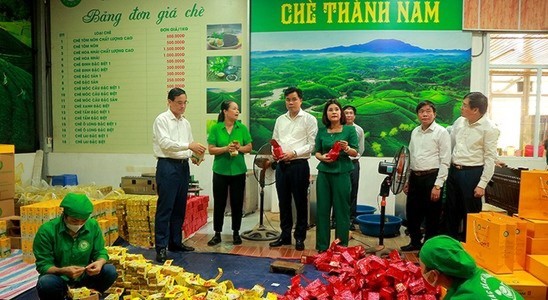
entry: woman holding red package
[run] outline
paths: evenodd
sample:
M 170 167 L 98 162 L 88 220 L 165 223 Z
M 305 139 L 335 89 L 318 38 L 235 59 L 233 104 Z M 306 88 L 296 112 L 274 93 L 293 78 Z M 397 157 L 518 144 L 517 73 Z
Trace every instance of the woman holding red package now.
M 349 157 L 354 157 L 358 155 L 358 138 L 354 126 L 346 126 L 346 119 L 339 101 L 333 99 L 326 102 L 323 112 L 322 121 L 326 128 L 318 130 L 315 142 L 315 156 L 320 162 L 317 167 L 318 171 L 317 182 L 317 210 L 316 249 L 320 252 L 327 250 L 330 244 L 330 220 L 331 208 L 333 208 L 336 222 L 335 237 L 341 240 L 341 245 L 347 246 L 349 241 L 350 217 L 350 195 L 351 187 L 350 174 L 354 167 Z

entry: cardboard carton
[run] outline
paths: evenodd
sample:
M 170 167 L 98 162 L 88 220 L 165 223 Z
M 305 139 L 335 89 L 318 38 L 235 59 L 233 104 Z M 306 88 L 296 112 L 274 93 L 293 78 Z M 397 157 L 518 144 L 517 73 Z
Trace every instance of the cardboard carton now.
M 537 278 L 547 285 L 548 285 L 548 255 L 528 255 L 526 258 L 526 269 L 529 273 Z
M 152 195 L 156 195 L 156 184 L 155 177 L 142 177 L 130 176 L 126 176 L 121 178 L 121 187 L 126 194 Z
M 525 271 L 516 271 L 511 274 L 496 275 L 496 277 L 506 284 L 510 286 L 523 296 L 524 299 L 531 300 L 546 300 L 547 292 L 547 286 L 541 281 L 534 276 L 529 273 Z
M 548 255 L 548 238 L 533 238 L 528 236 L 526 242 L 526 252 L 527 254 L 540 255 Z
M 15 211 L 14 212 L 14 207 L 15 207 L 13 198 L 9 198 L 11 199 L 0 199 L 0 218 L 11 216 L 13 216 Z
M 14 153 L 2 152 L 3 151 L 8 151 L 1 146 L 5 146 L 0 144 L 0 199 L 6 199 L 10 198 L 13 199 L 15 194 L 15 186 L 14 157 Z

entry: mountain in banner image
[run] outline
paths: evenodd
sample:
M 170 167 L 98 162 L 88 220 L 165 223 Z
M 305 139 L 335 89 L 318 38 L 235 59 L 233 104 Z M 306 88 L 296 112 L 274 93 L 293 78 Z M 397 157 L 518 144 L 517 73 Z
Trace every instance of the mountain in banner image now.
M 429 100 L 437 105 L 437 122 L 444 126 L 450 125 L 459 115 L 460 100 L 470 87 L 470 70 L 471 58 L 470 49 L 426 49 L 409 44 L 396 39 L 376 39 L 369 42 L 347 46 L 334 46 L 317 49 L 253 51 L 251 55 L 250 106 L 250 128 L 255 145 L 261 145 L 271 137 L 276 117 L 286 112 L 283 90 L 289 86 L 297 86 L 303 90 L 303 109 L 311 113 L 318 118 L 320 127 L 324 126 L 320 121 L 324 103 L 329 99 L 338 99 L 342 106 L 349 104 L 357 108 L 356 123 L 364 129 L 366 136 L 366 156 L 392 157 L 402 145 L 408 146 L 411 130 L 419 124 L 415 112 L 415 107 L 420 101 Z

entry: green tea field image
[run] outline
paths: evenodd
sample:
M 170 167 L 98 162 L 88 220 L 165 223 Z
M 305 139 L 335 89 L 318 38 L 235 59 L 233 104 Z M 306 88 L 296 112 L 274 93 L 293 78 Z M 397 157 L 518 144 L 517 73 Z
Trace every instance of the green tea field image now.
M 450 125 L 460 114 L 460 101 L 470 88 L 470 68 L 471 64 L 470 37 L 457 47 L 449 49 L 434 45 L 436 38 L 441 34 L 447 35 L 453 32 L 411 32 L 405 33 L 415 37 L 416 42 L 391 38 L 388 32 L 385 38 L 368 39 L 368 34 L 362 32 L 363 43 L 356 42 L 343 46 L 344 33 L 323 33 L 324 39 L 332 37 L 331 45 L 321 45 L 314 49 L 313 42 L 296 38 L 294 33 L 279 33 L 278 41 L 285 41 L 283 49 L 275 49 L 277 43 L 258 35 L 251 53 L 250 110 L 250 128 L 255 148 L 260 147 L 271 138 L 276 118 L 286 112 L 283 90 L 289 86 L 296 86 L 302 89 L 304 94 L 302 108 L 317 117 L 320 128 L 322 110 L 326 100 L 337 98 L 343 106 L 349 104 L 357 108 L 356 123 L 365 130 L 365 156 L 392 157 L 402 145 L 408 145 L 412 129 L 418 125 L 415 107 L 421 100 L 430 100 L 437 105 L 437 122 L 444 126 Z M 300 49 L 298 45 L 311 45 L 311 49 Z M 466 40 L 460 31 L 456 39 Z M 342 44 L 336 44 L 339 38 Z M 261 47 L 261 40 L 266 44 Z
M 8 1 L 0 0 L 1 11 L 0 18 L 0 144 L 14 144 L 17 152 L 31 152 L 35 151 L 36 138 L 35 121 L 34 83 L 33 77 L 34 65 L 32 50 L 32 36 L 30 18 L 30 1 Z

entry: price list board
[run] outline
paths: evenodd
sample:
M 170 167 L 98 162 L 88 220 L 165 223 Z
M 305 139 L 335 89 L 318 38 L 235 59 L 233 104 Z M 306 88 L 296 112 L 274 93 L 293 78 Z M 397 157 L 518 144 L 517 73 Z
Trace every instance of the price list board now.
M 216 119 L 216 112 L 208 111 L 208 90 L 231 92 L 235 90 L 246 92 L 244 88 L 248 60 L 247 33 L 247 1 L 227 1 L 219 0 L 192 2 L 188 1 L 123 1 L 109 2 L 98 0 L 77 1 L 77 0 L 52 1 L 51 51 L 52 62 L 53 147 L 55 152 L 151 153 L 152 124 L 156 116 L 167 109 L 167 93 L 171 88 L 180 87 L 187 92 L 189 103 L 185 116 L 191 123 L 195 140 L 206 144 L 206 128 L 208 121 Z M 226 76 L 220 71 L 212 75 L 207 62 L 217 57 L 227 57 L 228 61 L 238 62 L 238 66 L 226 64 L 226 70 L 242 70 L 236 75 Z M 238 37 L 225 47 L 221 37 L 225 34 Z

